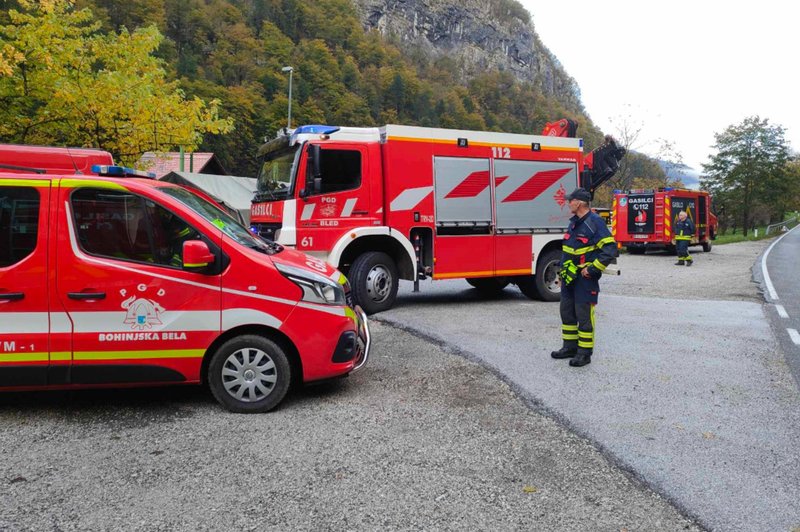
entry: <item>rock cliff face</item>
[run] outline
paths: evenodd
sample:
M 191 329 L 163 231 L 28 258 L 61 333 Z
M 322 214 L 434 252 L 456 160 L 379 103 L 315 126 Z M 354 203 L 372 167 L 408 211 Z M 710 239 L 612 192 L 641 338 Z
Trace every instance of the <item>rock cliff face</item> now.
M 541 88 L 543 93 L 554 97 L 569 109 L 582 112 L 579 89 L 576 83 L 564 70 L 554 55 L 543 45 L 535 31 L 528 12 L 514 0 L 354 0 L 365 28 L 379 31 L 386 36 L 390 36 L 407 49 L 420 48 L 434 58 L 448 56 L 458 61 L 461 66 L 462 82 L 480 73 L 492 69 L 511 72 L 520 80 L 530 82 Z

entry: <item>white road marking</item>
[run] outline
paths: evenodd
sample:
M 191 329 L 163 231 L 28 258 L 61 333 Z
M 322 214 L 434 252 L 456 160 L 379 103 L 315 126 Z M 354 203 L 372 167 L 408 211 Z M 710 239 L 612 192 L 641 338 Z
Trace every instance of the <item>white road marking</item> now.
M 784 319 L 788 319 L 790 317 L 789 316 L 785 309 L 782 305 L 778 304 L 775 305 L 775 306 L 778 313 L 780 317 Z
M 795 345 L 799 345 L 800 347 L 800 334 L 796 329 L 788 328 L 787 327 L 787 331 L 791 339 Z
M 762 269 L 764 276 L 764 278 L 770 297 L 773 301 L 777 301 L 779 299 L 777 294 L 771 281 L 767 267 L 767 258 L 773 247 L 783 238 L 798 227 L 800 227 L 800 224 L 791 230 L 785 233 L 773 242 L 766 251 L 762 257 Z

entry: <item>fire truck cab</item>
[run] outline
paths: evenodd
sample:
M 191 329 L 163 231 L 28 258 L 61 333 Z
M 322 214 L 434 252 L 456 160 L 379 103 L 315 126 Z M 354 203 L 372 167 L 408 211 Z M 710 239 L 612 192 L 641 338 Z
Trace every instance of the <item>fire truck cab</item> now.
M 130 176 L 136 172 L 116 167 L 95 167 L 92 172 L 118 176 L 21 174 L 0 175 L 0 390 L 15 390 L 207 383 L 217 400 L 232 412 L 264 412 L 277 406 L 291 385 L 346 375 L 366 364 L 370 348 L 369 328 L 363 310 L 348 303 L 350 288 L 344 276 L 325 262 L 254 236 L 221 209 L 181 186 Z
M 264 145 L 259 152 L 263 160 L 251 213 L 252 228 L 257 233 L 320 258 L 344 271 L 352 283 L 355 300 L 369 313 L 389 309 L 395 301 L 399 279 L 415 282 L 428 277 L 434 280 L 463 278 L 480 291 L 497 291 L 514 282 L 525 295 L 551 301 L 559 299 L 558 275 L 562 235 L 571 215 L 564 196 L 585 181 L 583 141 L 552 130 L 550 135 L 527 135 L 388 125 L 378 128 L 303 126 Z
M 614 191 L 614 198 L 612 204 L 612 236 L 631 253 L 640 254 L 650 250 L 661 249 L 674 250 L 674 235 L 672 228 L 677 221 L 679 211 L 686 211 L 688 216 L 695 224 L 696 232 L 689 245 L 700 245 L 705 252 L 710 251 L 717 232 L 717 218 L 713 212 L 712 198 L 708 192 L 704 191 L 666 187 L 659 189 L 637 189 L 626 192 Z

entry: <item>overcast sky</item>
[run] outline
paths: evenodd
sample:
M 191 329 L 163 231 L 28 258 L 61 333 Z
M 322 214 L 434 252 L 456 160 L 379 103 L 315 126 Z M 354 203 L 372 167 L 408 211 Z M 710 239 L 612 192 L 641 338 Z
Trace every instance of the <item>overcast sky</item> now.
M 675 0 L 655 3 L 644 0 L 579 0 L 571 2 L 520 0 L 532 15 L 535 29 L 545 44 L 579 85 L 584 105 L 591 118 L 604 132 L 614 134 L 622 116 L 630 116 L 629 123 L 643 126 L 639 150 L 656 156 L 659 138 L 673 142 L 686 163 L 697 169 L 713 153 L 714 135 L 749 116 L 758 115 L 786 128 L 786 137 L 794 151 L 800 150 L 800 7 L 791 0 L 722 1 L 716 0 Z

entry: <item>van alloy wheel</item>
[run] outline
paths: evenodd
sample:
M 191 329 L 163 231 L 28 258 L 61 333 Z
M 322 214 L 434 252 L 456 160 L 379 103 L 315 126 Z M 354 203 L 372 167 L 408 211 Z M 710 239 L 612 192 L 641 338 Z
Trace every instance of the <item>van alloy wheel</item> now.
M 275 364 L 268 354 L 258 349 L 246 348 L 235 351 L 225 360 L 222 370 L 222 383 L 228 394 L 240 401 L 249 402 L 259 401 L 269 395 L 274 390 L 277 379 Z
M 245 334 L 228 340 L 214 352 L 208 366 L 206 375 L 209 386 L 215 398 L 231 412 L 248 413 L 267 412 L 279 404 L 287 394 L 292 380 L 292 367 L 284 347 L 271 339 L 266 337 L 254 334 Z

